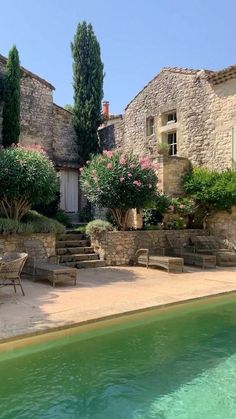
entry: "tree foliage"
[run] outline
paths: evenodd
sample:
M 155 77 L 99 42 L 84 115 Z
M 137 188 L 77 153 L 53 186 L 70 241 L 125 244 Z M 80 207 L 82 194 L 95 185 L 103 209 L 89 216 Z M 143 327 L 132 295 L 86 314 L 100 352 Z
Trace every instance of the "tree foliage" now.
M 236 205 L 236 171 L 227 170 L 223 172 L 213 171 L 203 168 L 195 168 L 183 177 L 183 190 L 198 204 L 205 207 L 209 211 L 216 209 L 229 209 L 232 205 Z
M 15 44 L 9 52 L 6 68 L 4 80 L 4 96 L 3 117 L 2 134 L 2 138 L 3 146 L 7 147 L 13 144 L 17 144 L 19 139 L 20 131 L 20 81 L 21 73 L 19 57 L 18 51 Z
M 77 30 L 75 34 L 74 39 L 71 45 L 73 60 L 73 76 L 74 98 L 74 104 L 73 108 L 74 114 L 73 120 L 74 126 L 77 136 L 80 156 L 84 162 L 89 158 L 90 154 L 98 152 L 98 141 L 97 130 L 101 122 L 101 103 L 103 95 L 103 66 L 100 54 L 100 46 L 95 35 L 91 24 L 87 24 L 86 21 L 78 24 Z
M 33 205 L 37 205 L 42 203 L 47 204 L 54 200 L 59 188 L 57 175 L 53 165 L 44 152 L 38 146 L 25 148 L 17 146 L 13 146 L 5 149 L 0 149 L 0 211 L 5 217 L 20 220 L 28 211 Z
M 144 208 L 153 198 L 157 191 L 157 176 L 155 172 L 155 168 L 147 157 L 140 158 L 132 153 L 123 154 L 118 151 L 104 151 L 102 155 L 97 155 L 89 162 L 84 167 L 81 171 L 81 185 L 83 190 L 89 201 L 99 206 L 111 209 L 117 224 L 120 229 L 127 229 L 127 220 L 129 209 L 134 208 Z

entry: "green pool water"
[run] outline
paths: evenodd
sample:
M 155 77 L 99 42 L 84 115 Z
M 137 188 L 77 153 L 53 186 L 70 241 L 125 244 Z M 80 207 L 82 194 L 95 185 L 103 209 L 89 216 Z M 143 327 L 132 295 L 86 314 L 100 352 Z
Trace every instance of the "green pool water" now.
M 31 419 L 44 418 L 118 419 L 135 418 L 188 419 L 236 419 L 236 300 L 232 299 L 206 302 L 196 305 L 186 305 L 164 312 L 151 312 L 144 318 L 125 322 L 90 332 L 62 338 L 48 345 L 44 344 L 36 348 L 22 350 L 17 353 L 9 353 L 8 357 L 0 354 L 0 418 L 27 418 Z

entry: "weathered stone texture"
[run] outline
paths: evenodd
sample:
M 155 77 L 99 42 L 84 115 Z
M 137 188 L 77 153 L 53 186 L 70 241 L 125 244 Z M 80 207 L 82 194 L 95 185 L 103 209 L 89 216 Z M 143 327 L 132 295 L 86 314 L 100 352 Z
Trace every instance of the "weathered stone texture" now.
M 21 86 L 21 106 L 20 123 L 21 129 L 19 142 L 24 145 L 41 144 L 51 158 L 57 163 L 62 163 L 66 165 L 74 164 L 78 165 L 78 155 L 75 132 L 73 127 L 72 118 L 72 114 L 68 111 L 58 106 L 53 103 L 53 86 L 46 81 L 26 70 L 22 68 Z M 2 129 L 2 113 L 3 101 L 0 97 L 0 145 L 2 141 L 1 133 Z M 0 75 L 4 73 L 6 63 L 4 57 L 0 56 Z
M 177 111 L 177 122 L 170 127 L 177 130 L 177 156 L 188 158 L 194 165 L 202 165 L 213 169 L 224 169 L 232 166 L 232 127 L 236 125 L 236 77 L 215 85 L 208 80 L 208 72 L 203 70 L 173 69 L 163 69 L 158 76 L 153 79 L 130 103 L 127 107 L 124 114 L 122 128 L 109 126 L 102 129 L 103 142 L 106 146 L 111 137 L 111 146 L 114 147 L 114 143 L 123 149 L 132 149 L 139 154 L 148 154 L 154 158 L 157 153 L 157 144 L 161 142 L 164 134 L 171 129 L 163 123 L 163 115 L 173 110 Z M 154 117 L 154 135 L 146 136 L 146 119 L 149 115 Z
M 73 125 L 72 120 L 72 114 L 68 111 L 54 104 L 53 109 L 53 153 L 55 161 L 59 164 L 63 164 L 67 162 L 78 164 L 78 149 L 76 135 Z
M 167 247 L 166 237 L 165 239 L 166 231 L 164 230 L 153 230 L 151 231 L 124 231 L 106 232 L 98 238 L 92 238 L 92 244 L 102 260 L 105 260 L 106 265 L 126 265 L 133 261 L 135 256 L 135 252 L 140 248 L 147 248 L 153 252 L 157 247 Z M 177 239 L 188 240 L 189 237 L 195 235 L 202 235 L 206 233 L 202 230 L 173 230 L 172 235 Z
M 4 235 L 0 235 L 0 247 L 1 251 L 8 252 L 20 252 L 25 251 L 24 246 L 24 241 L 33 240 L 38 240 L 43 242 L 45 248 L 48 256 L 55 255 L 55 251 L 56 239 L 55 235 L 50 233 L 36 233 L 31 235 L 17 234 Z M 40 253 L 40 248 L 35 258 L 42 259 L 46 256 Z
M 207 221 L 207 228 L 210 232 L 211 234 L 216 236 L 224 240 L 226 239 L 229 243 L 228 242 L 229 247 L 233 246 L 235 251 L 236 249 L 236 206 L 235 206 L 233 207 L 232 207 L 231 211 L 218 211 L 209 217 Z
M 124 129 L 124 122 L 122 117 L 106 121 L 99 129 L 98 132 L 100 143 L 100 145 L 103 150 L 122 147 L 123 143 Z

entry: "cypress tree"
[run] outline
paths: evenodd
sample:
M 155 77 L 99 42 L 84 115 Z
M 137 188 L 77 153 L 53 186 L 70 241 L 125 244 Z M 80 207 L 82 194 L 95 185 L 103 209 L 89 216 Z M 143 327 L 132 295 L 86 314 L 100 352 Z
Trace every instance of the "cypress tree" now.
M 73 61 L 73 76 L 74 98 L 74 105 L 73 110 L 74 112 L 73 121 L 78 143 L 79 155 L 84 163 L 91 154 L 98 152 L 98 141 L 97 130 L 102 121 L 101 108 L 101 103 L 103 95 L 103 80 L 104 76 L 103 69 L 103 64 L 101 60 L 100 46 L 94 33 L 92 25 L 85 22 L 79 23 L 71 46 Z
M 18 50 L 14 44 L 12 48 L 9 52 L 4 79 L 4 95 L 3 118 L 2 134 L 3 142 L 3 146 L 8 147 L 14 143 L 18 143 L 20 132 L 20 81 L 21 73 L 20 66 Z

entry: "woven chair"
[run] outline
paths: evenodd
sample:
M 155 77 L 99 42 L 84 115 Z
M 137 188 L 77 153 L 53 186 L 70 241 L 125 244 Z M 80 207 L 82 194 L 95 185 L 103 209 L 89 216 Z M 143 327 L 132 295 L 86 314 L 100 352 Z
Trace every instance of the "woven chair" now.
M 0 286 L 8 286 L 10 285 L 14 287 L 14 291 L 16 292 L 16 286 L 19 286 L 24 297 L 25 294 L 22 285 L 20 276 L 25 263 L 29 254 L 26 253 L 8 252 L 3 254 L 3 256 L 0 261 Z

